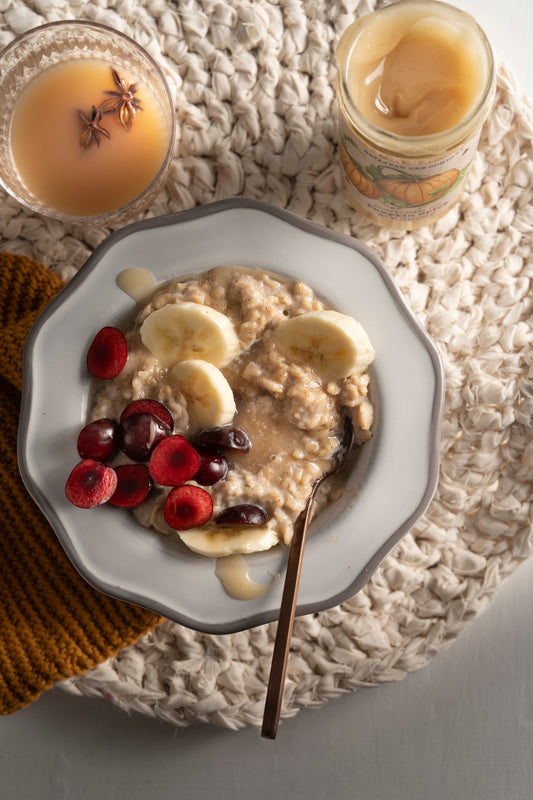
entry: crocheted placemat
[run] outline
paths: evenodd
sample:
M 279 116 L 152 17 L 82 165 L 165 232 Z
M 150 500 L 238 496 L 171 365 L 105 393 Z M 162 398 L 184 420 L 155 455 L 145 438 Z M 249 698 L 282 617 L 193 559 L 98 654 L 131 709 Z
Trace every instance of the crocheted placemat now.
M 178 128 L 175 157 L 166 186 L 151 207 L 154 216 L 233 196 L 263 199 L 336 230 L 359 237 L 386 262 L 413 310 L 442 351 L 447 382 L 438 491 L 426 514 L 384 562 L 363 590 L 339 607 L 296 619 L 282 717 L 292 716 L 302 707 L 318 706 L 339 694 L 397 679 L 418 668 L 457 637 L 466 624 L 482 610 L 500 584 L 533 549 L 531 499 L 533 479 L 532 307 L 533 129 L 531 108 L 505 66 L 499 65 L 497 93 L 462 200 L 434 225 L 407 233 L 377 227 L 357 216 L 342 194 L 338 162 L 334 45 L 353 17 L 384 4 L 370 0 L 267 0 L 107 1 L 81 3 L 58 0 L 11 4 L 0 16 L 0 46 L 16 33 L 49 20 L 84 17 L 117 27 L 144 45 L 164 68 L 176 97 Z M 70 692 L 104 697 L 125 709 L 159 717 L 181 727 L 200 722 L 236 728 L 261 722 L 276 623 L 226 636 L 203 635 L 166 621 L 137 642 L 89 672 L 58 684 Z M 0 209 L 1 250 L 31 256 L 68 280 L 110 230 L 87 229 L 83 234 L 59 223 L 27 214 L 8 198 Z

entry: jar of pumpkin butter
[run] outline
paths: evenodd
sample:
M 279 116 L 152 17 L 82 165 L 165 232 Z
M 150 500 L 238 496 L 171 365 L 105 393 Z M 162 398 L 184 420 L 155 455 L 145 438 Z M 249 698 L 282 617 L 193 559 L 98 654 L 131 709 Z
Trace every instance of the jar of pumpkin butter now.
M 490 45 L 484 33 L 471 16 L 451 5 L 433 0 L 401 0 L 361 17 L 345 30 L 337 46 L 337 96 L 340 112 L 340 151 L 345 189 L 352 206 L 375 222 L 396 227 L 415 228 L 441 217 L 459 197 L 478 145 L 481 128 L 493 101 L 495 84 L 494 61 Z

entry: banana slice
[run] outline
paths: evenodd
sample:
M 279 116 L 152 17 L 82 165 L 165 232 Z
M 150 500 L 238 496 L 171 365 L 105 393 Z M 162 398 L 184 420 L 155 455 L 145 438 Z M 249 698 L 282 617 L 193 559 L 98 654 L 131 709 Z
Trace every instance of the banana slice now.
M 344 378 L 351 374 L 364 371 L 373 360 L 375 353 L 368 336 L 362 325 L 353 318 L 333 310 L 320 310 L 290 318 L 282 322 L 274 331 L 273 338 L 280 351 L 289 359 L 310 364 L 324 379 L 335 380 Z
M 207 361 L 200 359 L 191 359 L 182 361 L 174 366 L 170 373 L 171 380 L 185 395 L 189 417 L 189 423 L 190 433 L 194 433 L 204 428 L 212 428 L 231 423 L 236 412 L 236 405 L 232 389 L 227 380 L 218 367 Z
M 231 320 L 224 314 L 208 306 L 192 302 L 182 302 L 174 304 L 168 304 L 152 312 L 144 321 L 140 330 L 142 342 L 153 355 L 166 364 L 176 363 L 183 360 L 198 358 L 219 366 L 229 363 L 240 350 L 239 341 Z
M 267 550 L 278 544 L 278 537 L 272 529 L 265 525 L 250 527 L 235 526 L 230 528 L 226 526 L 222 529 L 214 525 L 207 525 L 199 528 L 190 529 L 186 531 L 179 532 L 180 539 L 188 548 L 199 554 L 213 558 L 217 558 L 237 554 L 247 554 Z

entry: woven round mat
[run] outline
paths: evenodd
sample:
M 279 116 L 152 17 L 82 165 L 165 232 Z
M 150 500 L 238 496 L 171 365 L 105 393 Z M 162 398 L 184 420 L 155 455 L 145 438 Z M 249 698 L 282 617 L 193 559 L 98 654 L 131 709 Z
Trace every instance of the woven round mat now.
M 533 549 L 531 496 L 533 483 L 533 333 L 532 329 L 533 129 L 531 108 L 505 66 L 499 65 L 497 93 L 462 201 L 439 222 L 410 233 L 394 232 L 362 220 L 350 208 L 343 195 L 337 156 L 337 108 L 335 98 L 335 42 L 353 17 L 383 4 L 372 0 L 177 0 L 73 2 L 38 0 L 1 5 L 0 46 L 28 28 L 51 20 L 84 17 L 117 27 L 144 45 L 164 68 L 175 94 L 179 130 L 174 160 L 166 186 L 152 206 L 150 217 L 229 197 L 260 198 L 366 242 L 387 264 L 412 308 L 440 348 L 445 365 L 447 386 L 442 435 L 440 483 L 426 515 L 393 551 L 361 592 L 340 607 L 296 619 L 282 717 L 294 716 L 301 707 L 319 706 L 339 694 L 397 679 L 418 668 L 457 637 L 466 624 L 482 610 L 500 584 Z M 157 716 L 179 727 L 201 722 L 236 728 L 261 723 L 276 623 L 226 636 L 203 635 L 167 621 L 138 642 L 91 671 L 58 684 L 72 693 L 102 696 L 126 710 Z M 88 229 L 82 234 L 57 222 L 26 214 L 7 197 L 0 208 L 1 249 L 32 257 L 69 279 L 110 230 Z

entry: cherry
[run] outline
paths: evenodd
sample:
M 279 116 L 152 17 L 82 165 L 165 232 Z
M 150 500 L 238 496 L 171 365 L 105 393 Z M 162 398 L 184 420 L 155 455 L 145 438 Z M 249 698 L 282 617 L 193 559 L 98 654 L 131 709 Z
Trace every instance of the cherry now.
M 265 523 L 268 518 L 266 511 L 261 507 L 254 504 L 244 503 L 229 507 L 220 513 L 215 520 L 217 525 L 260 525 Z
M 136 413 L 147 413 L 151 414 L 160 420 L 169 427 L 172 433 L 174 426 L 174 422 L 172 414 L 168 408 L 158 401 L 153 399 L 140 399 L 132 402 L 123 409 L 120 419 L 121 424 L 131 416 Z
M 101 418 L 86 425 L 80 432 L 78 436 L 77 445 L 78 453 L 82 459 L 88 458 L 92 458 L 98 461 L 106 461 L 111 459 L 116 453 L 118 449 L 118 441 L 119 427 L 116 422 L 108 418 Z
M 83 460 L 76 465 L 68 477 L 65 488 L 66 497 L 71 503 L 80 508 L 94 508 L 107 502 L 113 494 L 117 485 L 117 478 L 115 470 L 101 462 L 89 458 Z
M 88 351 L 87 358 L 87 367 L 93 376 L 100 379 L 107 380 L 114 378 L 121 372 L 127 360 L 128 351 L 126 338 L 120 330 L 114 327 L 106 326 L 97 333 Z
M 117 485 L 115 491 L 109 500 L 109 504 L 123 508 L 132 508 L 140 504 L 147 498 L 152 486 L 152 481 L 147 465 L 140 463 L 135 464 L 126 464 L 120 465 L 115 468 L 117 479 Z
M 194 480 L 198 483 L 204 486 L 211 486 L 226 477 L 228 470 L 228 463 L 226 457 L 216 448 L 206 445 L 197 445 L 195 449 L 198 453 L 200 457 L 200 468 L 194 476 Z
M 161 440 L 154 449 L 149 462 L 150 474 L 155 482 L 164 486 L 177 486 L 193 478 L 200 468 L 201 460 L 199 454 L 183 436 L 176 434 Z
M 214 428 L 201 431 L 196 438 L 197 444 L 206 444 L 227 449 L 239 450 L 248 453 L 251 447 L 251 443 L 246 433 L 241 429 L 229 426 L 220 426 Z
M 169 526 L 177 530 L 185 530 L 203 525 L 212 517 L 213 505 L 210 494 L 200 487 L 187 484 L 172 489 L 167 498 L 164 509 L 164 517 Z
M 141 412 L 133 414 L 123 421 L 120 426 L 119 447 L 131 460 L 140 462 L 148 461 L 153 450 L 159 442 L 171 434 L 171 429 L 159 419 L 151 414 Z

